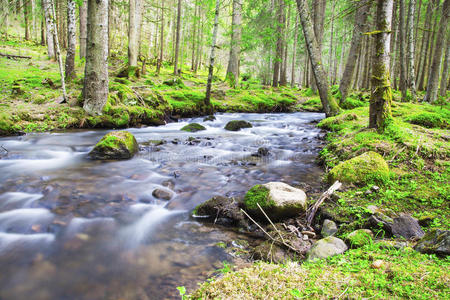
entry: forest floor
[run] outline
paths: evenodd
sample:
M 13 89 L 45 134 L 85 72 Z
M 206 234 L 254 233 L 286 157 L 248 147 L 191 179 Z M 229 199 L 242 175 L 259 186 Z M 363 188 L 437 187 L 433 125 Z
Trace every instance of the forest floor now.
M 362 185 L 348 185 L 331 201 L 326 202 L 321 213 L 341 224 L 337 237 L 343 237 L 354 229 L 361 228 L 369 215 L 368 205 L 375 205 L 385 213 L 392 216 L 407 213 L 419 219 L 425 231 L 435 228 L 450 230 L 450 159 L 449 129 L 450 103 L 438 105 L 400 102 L 400 94 L 394 90 L 393 113 L 395 120 L 383 135 L 367 128 L 369 97 L 367 92 L 352 93 L 341 105 L 343 111 L 340 115 L 323 120 L 318 126 L 328 131 L 327 145 L 320 153 L 319 160 L 327 171 L 341 162 L 368 151 L 375 151 L 383 156 L 390 168 L 389 178 L 382 181 L 369 181 Z M 102 116 L 88 116 L 80 106 L 81 98 L 83 61 L 76 60 L 78 78 L 67 84 L 69 103 L 62 104 L 58 65 L 48 60 L 43 47 L 16 39 L 0 40 L 0 52 L 31 56 L 31 60 L 25 59 L 12 60 L 0 56 L 0 135 L 12 135 L 30 132 L 60 130 L 72 128 L 122 128 L 145 125 L 159 125 L 178 118 L 201 115 L 200 110 L 204 96 L 206 73 L 183 71 L 181 78 L 172 76 L 170 65 L 165 66 L 157 77 L 153 68 L 139 78 L 126 79 L 110 76 L 110 95 Z M 413 250 L 414 242 L 408 242 L 406 246 L 399 249 L 376 243 L 348 251 L 344 254 L 315 262 L 277 264 L 255 263 L 252 267 L 236 271 L 224 267 L 222 276 L 204 283 L 191 296 L 195 298 L 253 299 L 260 298 L 329 298 L 338 297 L 363 298 L 445 298 L 450 292 L 450 259 L 417 253 Z M 212 102 L 217 112 L 266 112 L 321 111 L 320 98 L 309 89 L 300 90 L 296 88 L 274 88 L 261 85 L 254 78 L 243 81 L 239 89 L 232 89 L 216 78 L 213 85 Z M 120 60 L 111 60 L 110 67 L 111 75 L 121 68 Z M 382 260 L 382 267 L 373 267 L 372 262 Z M 372 188 L 375 184 L 380 188 L 376 193 Z

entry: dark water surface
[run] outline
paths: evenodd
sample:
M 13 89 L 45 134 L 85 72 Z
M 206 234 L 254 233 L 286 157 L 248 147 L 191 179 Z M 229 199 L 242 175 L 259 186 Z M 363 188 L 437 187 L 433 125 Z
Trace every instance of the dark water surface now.
M 22 137 L 1 138 L 0 143 L 8 152 L 4 151 L 0 160 L 0 299 L 155 299 L 176 298 L 178 294 L 176 287 L 184 285 L 190 290 L 203 280 L 225 260 L 233 260 L 216 243 L 242 237 L 215 227 L 203 225 L 189 218 L 189 212 L 197 205 L 215 195 L 240 196 L 253 185 L 270 181 L 281 181 L 291 184 L 318 184 L 321 171 L 314 161 L 321 146 L 319 139 L 320 131 L 309 123 L 323 118 L 323 114 L 307 113 L 288 114 L 222 114 L 213 122 L 204 122 L 200 119 L 193 119 L 160 127 L 130 129 L 140 143 L 141 152 L 132 160 L 113 162 L 90 161 L 86 155 L 93 146 L 107 131 L 71 131 L 63 133 L 30 134 Z M 254 127 L 237 132 L 227 132 L 223 128 L 228 120 L 241 119 L 251 121 Z M 200 122 L 208 129 L 198 133 L 186 133 L 178 130 L 189 122 Z M 174 193 L 170 201 L 158 201 L 151 194 L 156 187 Z M 260 159 L 250 156 L 260 147 L 268 147 L 271 157 Z M 161 139 L 165 144 L 157 145 Z

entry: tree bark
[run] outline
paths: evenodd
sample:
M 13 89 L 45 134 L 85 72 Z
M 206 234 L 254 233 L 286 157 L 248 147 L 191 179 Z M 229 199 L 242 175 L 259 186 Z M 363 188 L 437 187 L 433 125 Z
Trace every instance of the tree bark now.
M 42 0 L 42 3 L 44 11 L 45 20 L 46 26 L 47 46 L 47 52 L 48 56 L 50 59 L 54 59 L 55 55 L 55 45 L 53 36 L 52 31 L 53 18 L 52 17 L 52 11 L 50 6 L 50 2 L 47 0 Z
M 450 33 L 448 34 L 447 35 L 447 40 L 445 56 L 443 64 L 443 68 L 441 77 L 440 90 L 440 96 L 442 97 L 446 97 L 447 87 L 449 76 L 450 55 Z
M 445 0 L 442 9 L 442 13 L 441 17 L 435 45 L 435 50 L 432 65 L 431 64 L 430 74 L 427 86 L 427 92 L 424 101 L 431 102 L 429 103 L 436 101 L 437 99 L 439 80 L 439 75 L 441 67 L 442 55 L 447 33 L 448 20 L 450 16 L 450 0 Z
M 272 84 L 275 88 L 279 85 L 279 81 L 282 62 L 283 52 L 283 33 L 284 15 L 283 17 L 284 11 L 284 0 L 278 0 L 277 20 L 276 29 L 277 40 L 276 47 L 276 51 L 275 60 L 273 66 L 273 80 Z
M 372 89 L 369 112 L 369 127 L 378 129 L 379 132 L 383 132 L 392 120 L 391 106 L 392 98 L 392 94 L 389 71 L 390 57 L 390 42 L 393 4 L 393 0 L 377 0 L 377 14 L 376 19 L 377 27 L 375 33 L 375 48 L 372 67 Z
M 283 17 L 282 38 L 282 58 L 280 74 L 280 85 L 282 86 L 286 86 L 287 82 L 287 44 L 288 36 L 287 31 L 289 30 L 290 24 L 290 4 L 288 4 L 288 10 L 287 19 L 286 17 L 284 0 L 283 0 L 282 5 L 283 3 Z
M 342 101 L 346 99 L 348 92 L 349 88 L 351 85 L 354 72 L 356 64 L 361 47 L 361 42 L 363 35 L 364 27 L 366 23 L 368 15 L 370 11 L 370 0 L 361 0 L 358 4 L 358 8 L 356 12 L 355 19 L 355 25 L 353 29 L 353 34 L 349 54 L 339 87 Z
M 239 81 L 239 65 L 240 55 L 241 33 L 241 24 L 242 18 L 241 14 L 242 4 L 241 0 L 233 0 L 232 30 L 231 35 L 230 52 L 227 70 L 226 75 L 226 79 L 230 86 L 234 88 L 238 85 Z
M 108 0 L 88 0 L 87 35 L 87 45 L 84 88 L 83 92 L 84 98 L 84 109 L 88 114 L 95 115 L 101 114 L 108 97 L 108 85 L 109 81 L 108 76 Z
M 329 47 L 329 52 L 328 71 L 329 76 L 328 74 L 329 79 L 333 85 L 333 72 L 334 70 L 333 65 L 334 53 L 333 49 L 334 45 L 333 46 L 334 36 L 334 28 L 335 14 L 336 0 L 332 0 L 332 4 L 331 23 L 330 42 Z
M 312 22 L 306 0 L 296 0 L 298 9 L 306 44 L 310 58 L 312 69 L 314 75 L 324 111 L 327 116 L 333 116 L 339 113 L 339 107 L 335 99 L 333 99 L 329 90 L 328 82 L 325 71 L 323 67 L 319 45 L 315 36 Z
M 194 21 L 193 23 L 194 29 L 192 41 L 192 47 L 191 66 L 191 71 L 194 71 L 195 65 L 195 53 L 196 47 L 197 35 L 199 34 L 198 30 L 199 24 L 198 20 L 199 16 L 198 9 L 199 9 L 198 0 L 196 0 L 195 3 Z
M 156 71 L 158 75 L 160 74 L 160 70 L 162 66 L 163 61 L 164 41 L 164 6 L 165 0 L 161 0 L 161 16 L 160 43 L 160 55 L 157 64 L 157 69 Z
M 415 73 L 415 55 L 414 50 L 415 52 L 414 44 L 415 40 L 414 33 L 414 18 L 415 14 L 416 0 L 410 0 L 409 4 L 408 15 L 408 36 L 407 43 L 408 41 L 407 47 L 408 57 L 407 55 L 408 63 L 408 73 L 407 80 L 408 88 L 411 94 L 411 100 L 414 101 L 416 100 L 416 96 Z
M 426 17 L 424 25 L 424 31 L 421 46 L 420 57 L 419 61 L 417 74 L 416 81 L 418 84 L 418 89 L 423 91 L 424 83 L 425 70 L 427 58 L 427 53 L 429 48 L 430 42 L 431 21 L 433 13 L 432 14 L 433 2 L 434 0 L 430 0 L 427 7 L 426 13 Z
M 407 69 L 405 45 L 406 43 L 405 8 L 404 0 L 399 0 L 399 44 L 400 54 L 399 58 L 400 70 L 400 81 L 399 85 L 402 93 L 402 99 L 405 101 L 407 98 Z
M 29 4 L 28 0 L 25 0 L 23 4 L 24 21 L 25 29 L 25 40 L 30 40 L 29 20 Z
M 293 50 L 292 54 L 291 73 L 291 87 L 293 88 L 295 85 L 295 67 L 296 57 L 297 47 L 298 35 L 299 19 L 297 11 L 296 14 L 296 20 L 295 25 Z
M 80 58 L 84 58 L 86 55 L 86 48 L 87 28 L 87 0 L 83 0 L 82 4 L 81 4 L 79 9 L 80 29 Z
M 75 0 L 68 0 L 67 13 L 67 26 L 68 44 L 66 57 L 65 68 L 65 75 L 66 79 L 70 80 L 76 78 L 75 67 L 75 62 L 76 40 L 76 5 Z
M 181 0 L 178 0 L 177 13 L 176 33 L 175 55 L 174 62 L 174 75 L 178 75 L 180 74 L 178 66 L 179 55 L 180 49 L 180 39 L 181 29 L 180 31 L 181 25 Z
M 206 90 L 206 96 L 204 102 L 206 108 L 209 109 L 211 108 L 211 103 L 210 101 L 212 84 L 213 74 L 215 59 L 215 52 L 217 36 L 218 29 L 220 2 L 220 0 L 216 0 L 215 13 L 213 32 L 211 48 L 210 60 L 209 67 L 208 78 Z
M 131 73 L 135 71 L 137 67 L 137 63 L 139 51 L 139 32 L 140 32 L 139 28 L 141 24 L 142 8 L 142 4 L 141 0 L 129 0 L 129 17 L 128 40 L 128 64 L 130 72 Z

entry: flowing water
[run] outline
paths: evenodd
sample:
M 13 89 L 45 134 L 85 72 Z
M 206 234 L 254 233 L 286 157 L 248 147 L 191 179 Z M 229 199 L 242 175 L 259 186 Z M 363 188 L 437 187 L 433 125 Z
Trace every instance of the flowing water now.
M 242 196 L 252 185 L 272 181 L 281 181 L 291 184 L 303 184 L 318 185 L 321 170 L 314 162 L 321 145 L 319 137 L 323 134 L 310 123 L 325 116 L 313 113 L 296 113 L 292 114 L 222 114 L 213 122 L 204 122 L 199 118 L 159 127 L 129 129 L 136 137 L 140 145 L 140 153 L 131 160 L 103 162 L 88 160 L 87 153 L 107 131 L 72 131 L 61 133 L 30 134 L 19 137 L 1 138 L 0 171 L 0 299 L 157 299 L 176 298 L 178 285 L 191 289 L 221 266 L 221 261 L 233 259 L 216 243 L 244 237 L 217 227 L 201 224 L 190 218 L 189 212 L 197 205 L 215 195 Z M 227 121 L 241 119 L 251 121 L 254 127 L 236 132 L 227 132 L 223 128 Z M 189 122 L 202 123 L 208 130 L 196 133 L 188 133 L 178 130 Z M 161 201 L 152 196 L 152 191 L 158 188 L 173 194 L 170 201 Z M 250 156 L 261 147 L 268 147 L 271 156 L 261 158 Z

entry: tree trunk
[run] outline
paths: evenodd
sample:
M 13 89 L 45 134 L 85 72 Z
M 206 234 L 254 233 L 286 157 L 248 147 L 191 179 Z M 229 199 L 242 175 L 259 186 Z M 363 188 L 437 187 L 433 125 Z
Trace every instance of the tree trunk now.
M 239 66 L 240 54 L 241 32 L 241 21 L 242 17 L 241 14 L 242 4 L 241 0 L 233 0 L 232 30 L 231 36 L 230 51 L 229 59 L 228 64 L 226 75 L 226 79 L 231 87 L 236 88 L 239 82 Z
M 437 99 L 439 80 L 439 75 L 441 67 L 442 55 L 447 33 L 447 28 L 448 20 L 450 16 L 450 0 L 445 0 L 442 9 L 442 13 L 440 21 L 439 28 L 437 35 L 433 60 L 431 67 L 430 74 L 427 86 L 427 92 L 424 101 L 431 102 L 429 103 L 436 101 Z
M 296 57 L 297 47 L 298 35 L 298 31 L 299 23 L 298 25 L 299 20 L 298 13 L 296 13 L 296 19 L 294 33 L 294 40 L 292 56 L 291 71 L 291 87 L 293 88 L 295 85 L 295 67 Z
M 198 11 L 199 6 L 198 4 L 198 0 L 195 1 L 194 23 L 193 21 L 194 30 L 192 40 L 192 47 L 191 66 L 191 71 L 194 71 L 195 65 L 195 56 L 196 44 L 198 32 L 198 26 L 199 28 L 198 21 L 199 14 Z
M 177 13 L 176 33 L 175 55 L 174 64 L 174 75 L 178 75 L 180 74 L 178 66 L 179 55 L 180 49 L 180 41 L 181 15 L 181 0 L 178 0 Z
M 383 132 L 392 119 L 391 108 L 392 94 L 389 71 L 390 57 L 390 43 L 393 1 L 394 0 L 377 0 L 377 12 L 376 19 L 377 27 L 375 32 L 375 48 L 372 67 L 372 92 L 370 101 L 369 116 L 369 127 L 378 129 L 379 132 Z
M 164 4 L 165 0 L 161 0 L 161 20 L 160 39 L 160 55 L 157 64 L 157 69 L 156 71 L 158 76 L 160 74 L 160 70 L 162 66 L 163 61 L 164 41 Z
M 137 68 L 137 64 L 139 51 L 139 32 L 140 32 L 139 28 L 141 24 L 141 20 L 142 4 L 141 0 L 129 0 L 129 16 L 128 39 L 128 58 L 129 74 L 135 72 Z
M 327 116 L 333 116 L 339 113 L 339 107 L 335 99 L 333 99 L 329 90 L 328 82 L 325 71 L 323 67 L 319 45 L 315 36 L 312 22 L 306 0 L 296 0 L 297 4 L 306 44 L 310 58 L 312 69 L 314 75 L 321 100 L 324 111 Z
M 417 76 L 416 80 L 418 84 L 418 89 L 423 91 L 424 83 L 425 70 L 427 58 L 427 53 L 429 48 L 430 42 L 431 21 L 433 13 L 432 11 L 433 5 L 434 0 L 430 0 L 427 7 L 426 13 L 426 17 L 424 27 L 424 31 L 421 46 L 418 68 Z
M 283 27 L 284 15 L 283 17 L 284 11 L 284 0 L 278 0 L 277 20 L 276 31 L 277 39 L 275 60 L 273 66 L 274 66 L 273 70 L 273 80 L 272 85 L 276 88 L 279 84 L 279 77 L 281 69 L 282 60 L 283 54 Z
M 333 76 L 332 78 L 334 68 L 333 67 L 333 63 L 334 53 L 333 49 L 334 45 L 333 46 L 334 34 L 334 24 L 335 14 L 336 0 L 332 0 L 332 4 L 331 21 L 330 43 L 329 46 L 329 52 L 328 71 L 328 75 L 329 79 L 333 84 Z
M 414 50 L 415 52 L 414 44 L 415 40 L 414 33 L 414 19 L 416 3 L 416 0 L 410 0 L 409 4 L 408 15 L 408 27 L 407 25 L 408 33 L 408 37 L 407 41 L 408 41 L 407 47 L 408 57 L 407 55 L 408 63 L 408 74 L 407 78 L 408 88 L 411 94 L 411 100 L 414 101 L 416 100 L 416 96 L 415 73 L 415 55 Z
M 9 0 L 3 0 L 4 18 L 4 24 L 5 28 L 4 33 L 5 31 L 5 36 L 6 40 L 8 39 L 9 21 L 10 8 L 9 7 Z
M 87 46 L 86 57 L 85 76 L 83 93 L 84 97 L 84 109 L 88 114 L 95 115 L 101 114 L 108 97 L 108 21 L 108 0 L 88 0 L 87 33 Z
M 30 40 L 29 23 L 29 5 L 28 0 L 25 0 L 23 4 L 24 21 L 25 29 L 25 40 Z
M 407 70 L 405 45 L 406 43 L 405 8 L 404 0 L 399 0 L 399 39 L 398 37 L 400 53 L 399 59 L 400 71 L 400 81 L 399 85 L 402 93 L 402 99 L 404 102 L 407 98 Z
M 450 54 L 450 33 L 448 34 L 447 35 L 447 42 L 445 56 L 443 64 L 443 68 L 442 73 L 440 87 L 440 96 L 442 97 L 446 97 L 447 85 L 449 77 Z
M 50 59 L 54 59 L 55 55 L 55 45 L 52 32 L 52 28 L 53 20 L 49 0 L 42 0 L 42 3 L 44 11 L 45 20 L 46 26 L 47 46 L 47 52 L 48 56 Z
M 286 20 L 285 5 L 284 0 L 283 0 L 282 5 L 283 3 L 283 18 L 282 39 L 282 58 L 280 74 L 280 85 L 282 86 L 286 86 L 287 82 L 287 44 L 288 36 L 287 31 L 289 30 L 290 22 L 290 4 L 288 4 L 288 8 L 287 21 Z
M 80 29 L 80 58 L 84 58 L 86 55 L 86 48 L 87 28 L 87 0 L 83 0 L 82 4 L 81 4 L 79 9 Z
M 68 0 L 67 14 L 68 44 L 65 66 L 65 75 L 66 79 L 70 80 L 76 78 L 75 67 L 75 62 L 76 40 L 76 5 L 75 0 Z
M 210 101 L 212 84 L 213 75 L 215 58 L 215 52 L 217 36 L 218 29 L 220 1 L 221 0 L 216 0 L 215 14 L 213 32 L 211 48 L 211 49 L 208 78 L 206 90 L 206 95 L 204 103 L 206 108 L 207 109 L 211 109 L 211 105 Z
M 427 86 L 430 78 L 430 72 L 432 67 L 433 59 L 433 58 L 435 54 L 435 48 L 436 34 L 438 26 L 439 15 L 438 11 L 440 6 L 440 0 L 434 0 L 434 7 L 433 11 L 435 12 L 435 15 L 430 39 L 430 45 L 428 50 L 426 66 L 425 67 L 424 79 L 423 83 L 422 83 L 424 87 Z
M 366 23 L 368 15 L 370 11 L 370 0 L 361 0 L 358 5 L 359 5 L 355 16 L 355 25 L 353 29 L 353 34 L 349 54 L 339 87 L 342 101 L 346 99 L 352 80 L 356 64 L 361 47 L 361 40 L 363 36 L 364 27 Z

